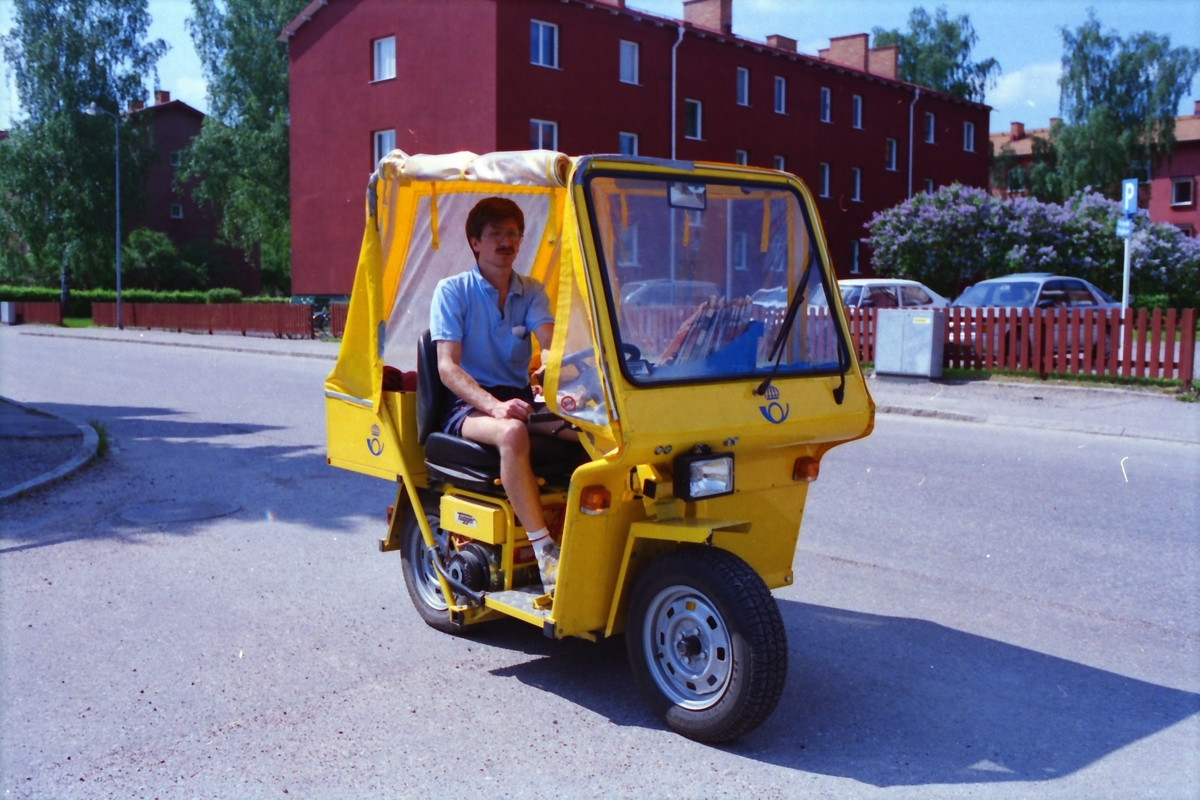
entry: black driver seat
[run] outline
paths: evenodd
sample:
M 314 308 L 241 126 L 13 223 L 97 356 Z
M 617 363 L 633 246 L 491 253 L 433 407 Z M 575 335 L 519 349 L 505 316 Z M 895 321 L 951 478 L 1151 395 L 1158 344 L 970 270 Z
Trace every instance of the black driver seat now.
M 417 403 L 418 442 L 424 445 L 425 461 L 431 481 L 443 481 L 470 491 L 493 494 L 504 494 L 498 483 L 500 476 L 500 455 L 496 448 L 444 433 L 439 430 L 440 421 L 452 395 L 443 384 L 438 370 L 436 347 L 427 329 L 422 335 L 418 346 Z M 535 433 L 531 438 L 531 461 L 534 473 L 549 485 L 567 486 L 575 468 L 587 458 L 581 444 Z

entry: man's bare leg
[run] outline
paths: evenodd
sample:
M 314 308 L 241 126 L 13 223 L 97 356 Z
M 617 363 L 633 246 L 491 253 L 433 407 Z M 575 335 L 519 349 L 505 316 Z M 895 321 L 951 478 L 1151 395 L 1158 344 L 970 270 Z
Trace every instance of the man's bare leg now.
M 530 450 L 529 431 L 525 422 L 514 419 L 495 419 L 474 411 L 462 423 L 462 437 L 474 441 L 495 446 L 500 452 L 501 481 L 515 513 L 527 531 L 536 531 L 545 527 L 538 486 L 530 462 Z

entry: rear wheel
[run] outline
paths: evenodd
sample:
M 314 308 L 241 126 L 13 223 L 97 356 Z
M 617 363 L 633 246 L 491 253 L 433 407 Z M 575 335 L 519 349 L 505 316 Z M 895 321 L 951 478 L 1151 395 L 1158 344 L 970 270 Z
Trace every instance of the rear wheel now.
M 788 652 L 784 626 L 775 600 L 755 570 L 730 552 L 709 548 L 683 547 L 658 558 L 645 568 L 631 594 L 626 629 L 627 650 L 634 675 L 648 702 L 673 730 L 693 740 L 716 743 L 732 740 L 756 728 L 770 716 L 780 699 L 786 678 Z
M 451 621 L 447 606 L 438 581 L 432 554 L 426 548 L 413 508 L 409 506 L 405 511 L 401 529 L 401 552 L 403 576 L 411 601 L 425 623 L 440 631 L 450 633 L 460 633 L 465 628 Z M 448 562 L 451 554 L 448 532 L 440 528 L 440 502 L 436 495 L 422 494 L 423 511 L 444 564 Z

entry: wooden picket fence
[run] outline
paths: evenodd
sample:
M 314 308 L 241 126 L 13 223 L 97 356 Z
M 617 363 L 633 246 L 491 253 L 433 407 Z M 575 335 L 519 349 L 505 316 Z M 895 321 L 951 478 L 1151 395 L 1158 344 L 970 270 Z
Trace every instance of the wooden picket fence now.
M 216 331 L 229 332 L 272 334 L 278 338 L 313 338 L 312 313 L 310 304 L 268 303 L 197 304 L 168 303 L 122 303 L 122 323 L 124 327 L 212 333 Z M 94 325 L 112 327 L 116 324 L 116 303 L 92 303 L 92 317 Z
M 42 302 L 29 302 L 19 301 L 15 302 L 16 310 L 16 318 L 18 323 L 31 324 L 62 325 L 61 305 L 58 301 Z
M 329 332 L 331 337 L 338 338 L 342 337 L 345 329 L 349 307 L 349 303 L 330 303 L 329 308 Z
M 1178 379 L 1189 389 L 1194 377 L 1197 309 L 1128 310 L 1123 318 L 1119 309 L 948 308 L 943 357 L 943 368 L 1029 372 L 1043 376 L 1054 374 L 1076 374 Z M 847 309 L 851 338 L 861 360 L 874 362 L 877 308 Z

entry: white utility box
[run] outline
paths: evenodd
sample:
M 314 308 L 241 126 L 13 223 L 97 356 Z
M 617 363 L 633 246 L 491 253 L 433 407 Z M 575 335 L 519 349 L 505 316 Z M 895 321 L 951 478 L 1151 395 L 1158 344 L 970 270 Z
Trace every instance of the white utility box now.
M 7 325 L 13 325 L 18 324 L 17 311 L 17 303 L 10 301 L 0 302 L 0 324 Z
M 946 324 L 946 313 L 944 309 L 879 309 L 876 313 L 876 338 L 874 370 L 878 374 L 933 378 L 941 378 Z

